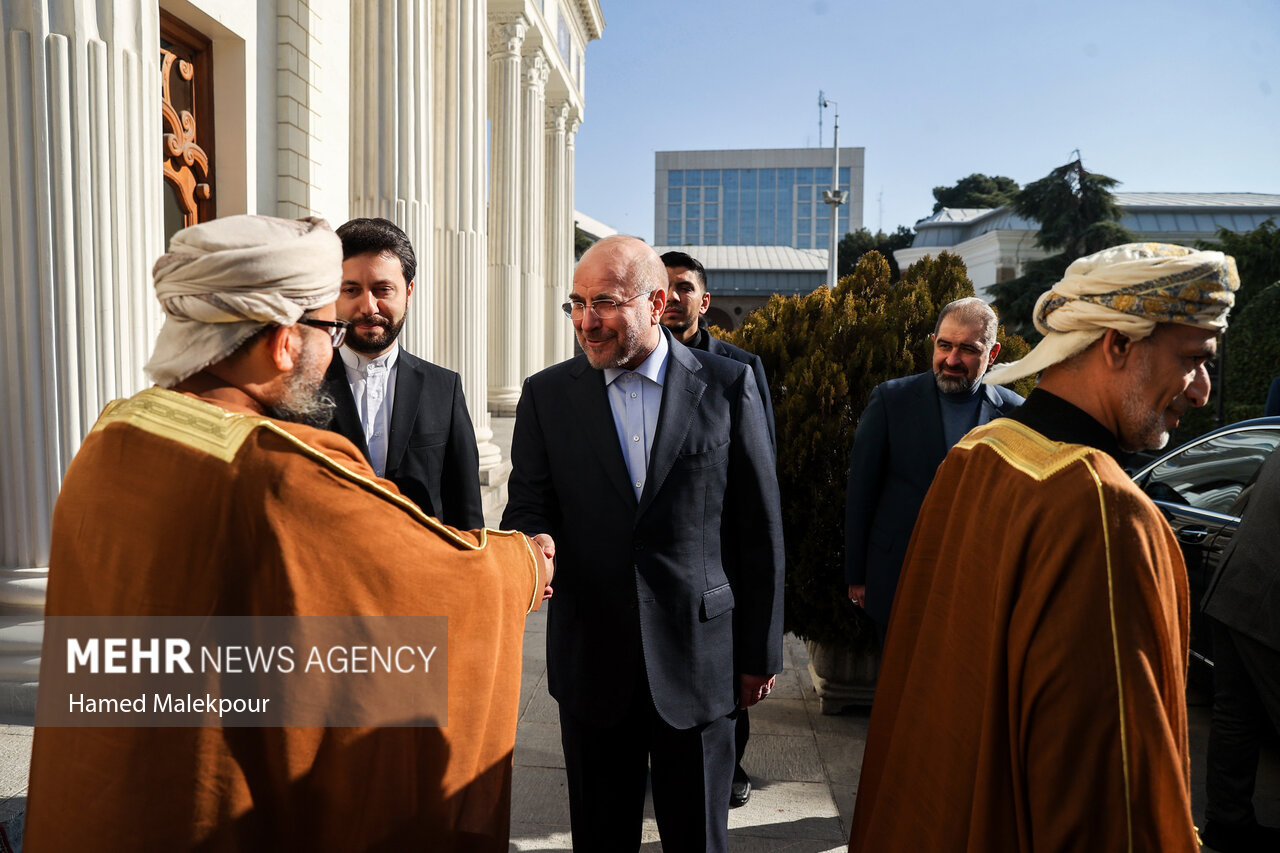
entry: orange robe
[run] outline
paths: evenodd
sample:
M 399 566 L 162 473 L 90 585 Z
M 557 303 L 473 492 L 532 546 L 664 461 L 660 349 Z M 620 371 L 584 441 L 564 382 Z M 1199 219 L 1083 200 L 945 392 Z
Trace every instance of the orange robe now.
M 1190 810 L 1189 759 L 1184 687 L 1188 650 L 1188 588 L 1183 559 L 1168 525 L 1110 455 L 1086 446 L 1051 441 L 1022 424 L 1004 418 L 972 432 L 945 458 L 919 515 L 897 593 L 870 724 L 850 843 L 852 851 L 1188 851 L 1199 851 Z
M 407 728 L 36 728 L 32 758 L 25 842 L 28 851 L 139 850 L 508 850 L 513 745 L 516 731 L 525 614 L 539 604 L 544 583 L 540 560 L 523 534 L 454 530 L 425 515 L 373 472 L 350 441 L 335 433 L 261 417 L 247 404 L 236 413 L 192 396 L 154 388 L 107 407 L 69 468 L 55 511 L 47 602 L 48 615 L 395 615 L 448 617 L 448 727 Z

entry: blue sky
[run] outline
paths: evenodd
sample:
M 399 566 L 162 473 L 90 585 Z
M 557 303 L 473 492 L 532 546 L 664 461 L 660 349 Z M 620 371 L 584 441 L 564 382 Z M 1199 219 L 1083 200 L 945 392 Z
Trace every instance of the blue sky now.
M 1080 150 L 1087 168 L 1121 180 L 1120 192 L 1280 192 L 1280 0 L 1080 0 L 1048 3 L 1037 0 L 771 0 L 600 0 L 607 25 L 602 39 L 587 46 L 585 119 L 576 139 L 576 208 L 624 232 L 653 239 L 654 151 L 663 150 L 816 146 L 819 89 L 840 103 L 841 145 L 866 148 L 864 223 L 873 230 L 911 224 L 932 211 L 931 189 L 975 172 L 1010 176 L 1022 184 L 1038 179 Z M 831 115 L 823 119 L 823 146 L 831 146 Z

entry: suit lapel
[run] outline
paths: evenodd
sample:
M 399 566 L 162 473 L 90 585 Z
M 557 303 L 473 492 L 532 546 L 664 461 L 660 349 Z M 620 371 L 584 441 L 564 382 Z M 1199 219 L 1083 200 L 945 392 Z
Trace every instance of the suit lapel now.
M 695 372 L 701 368 L 700 362 L 682 345 L 668 336 L 669 352 L 660 410 L 645 483 L 637 510 L 637 518 L 648 508 L 670 471 L 686 440 L 696 411 L 707 386 L 705 381 L 697 377 Z
M 337 403 L 333 423 L 334 431 L 338 432 L 353 442 L 368 462 L 370 456 L 366 441 L 342 358 L 338 350 L 334 350 L 333 356 L 325 380 L 326 388 Z
M 406 450 L 414 428 L 423 391 L 424 379 L 423 373 L 411 357 L 401 348 L 397 358 L 395 390 L 395 397 L 391 418 L 386 465 L 386 471 L 390 473 L 397 470 Z
M 939 462 L 945 457 L 948 450 L 942 423 L 941 401 L 938 396 L 934 375 L 930 372 L 923 373 L 917 387 L 922 404 L 921 410 L 933 412 L 933 417 L 920 418 L 917 422 L 923 434 L 921 447 L 934 447 L 934 456 Z
M 607 396 L 603 371 L 590 368 L 583 357 L 570 374 L 574 381 L 569 384 L 568 393 L 570 398 L 568 412 L 577 421 L 586 437 L 586 442 L 598 459 L 608 480 L 618 489 L 628 503 L 634 504 L 636 500 L 618 440 L 616 428 Z
M 996 387 L 984 385 L 982 389 L 983 396 L 978 419 L 978 426 L 983 425 L 1000 416 L 1001 412 L 1000 406 L 1002 401 Z

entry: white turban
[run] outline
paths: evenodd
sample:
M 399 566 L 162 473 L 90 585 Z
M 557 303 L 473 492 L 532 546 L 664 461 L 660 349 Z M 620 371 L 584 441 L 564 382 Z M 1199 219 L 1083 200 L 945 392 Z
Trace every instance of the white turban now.
M 308 310 L 335 302 L 341 285 L 342 243 L 323 218 L 312 217 L 295 221 L 262 216 L 241 215 L 217 219 L 181 230 L 172 237 L 168 253 L 158 259 L 153 270 L 156 294 L 167 317 L 145 370 L 157 384 L 167 388 L 228 356 L 244 341 L 267 325 L 293 325 Z
M 1158 323 L 1169 322 L 1222 330 L 1240 282 L 1234 259 L 1218 251 L 1199 251 L 1176 245 L 1156 243 L 1132 243 L 1114 247 L 1076 260 L 1068 267 L 1062 280 L 1039 297 L 1032 316 L 1035 326 L 1045 337 L 1027 356 L 1018 361 L 991 367 L 983 381 L 989 384 L 1005 384 L 1039 372 L 1084 350 L 1111 328 L 1136 341 L 1151 335 Z

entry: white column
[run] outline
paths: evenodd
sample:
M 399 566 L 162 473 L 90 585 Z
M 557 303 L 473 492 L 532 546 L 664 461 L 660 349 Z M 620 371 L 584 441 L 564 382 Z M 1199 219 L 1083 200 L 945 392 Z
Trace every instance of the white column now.
M 490 412 L 495 415 L 514 415 L 521 389 L 521 260 L 520 198 L 521 178 L 521 48 L 527 29 L 526 20 L 518 14 L 494 16 L 489 22 L 490 182 L 488 211 L 489 251 L 488 399 Z
M 381 217 L 395 222 L 408 235 L 417 257 L 416 283 L 401 341 L 407 350 L 428 360 L 435 357 L 432 332 L 435 297 L 433 258 L 432 176 L 433 156 L 432 115 L 432 5 L 409 0 L 355 0 L 351 3 L 350 166 L 350 213 L 352 217 Z
M 435 0 L 434 112 L 435 166 L 434 174 L 435 300 L 436 362 L 460 372 L 479 447 L 482 484 L 494 485 L 504 470 L 500 451 L 492 441 L 487 402 L 487 274 L 485 184 L 487 94 L 485 82 L 487 67 L 487 0 Z
M 0 139 L 0 285 L 1 397 L 0 484 L 0 711 L 15 714 L 33 712 L 54 500 L 67 466 L 104 404 L 148 385 L 142 370 L 160 323 L 159 310 L 150 290 L 150 266 L 162 250 L 159 46 L 158 8 L 155 3 L 113 4 L 81 0 L 0 0 L 0 91 L 4 100 L 4 129 Z
M 566 101 L 549 106 L 547 112 L 545 142 L 546 156 L 546 214 L 547 275 L 545 293 L 546 317 L 551 320 L 566 299 L 571 286 L 572 268 L 568 263 L 564 248 L 570 236 L 566 234 L 565 222 L 572 214 L 565 215 L 566 192 L 566 134 L 569 106 Z M 548 365 L 561 361 L 572 348 L 572 325 L 556 322 L 547 326 L 546 359 Z
M 541 50 L 536 48 L 524 58 L 522 104 L 523 161 L 521 202 L 522 250 L 521 276 L 522 320 L 523 329 L 521 361 L 521 376 L 526 377 L 548 365 L 545 340 L 548 325 L 568 322 L 556 309 L 549 315 L 546 301 L 545 278 L 546 201 L 545 196 L 545 89 L 550 69 Z
M 577 131 L 581 124 L 580 117 L 576 110 L 569 115 L 565 133 L 565 195 L 563 215 L 566 221 L 564 245 L 560 249 L 564 254 L 563 262 L 570 281 L 575 268 L 575 242 L 576 236 L 574 216 L 575 204 L 575 140 Z M 566 334 L 563 341 L 564 347 L 561 354 L 562 359 L 571 358 L 574 353 L 574 339 L 572 334 Z

